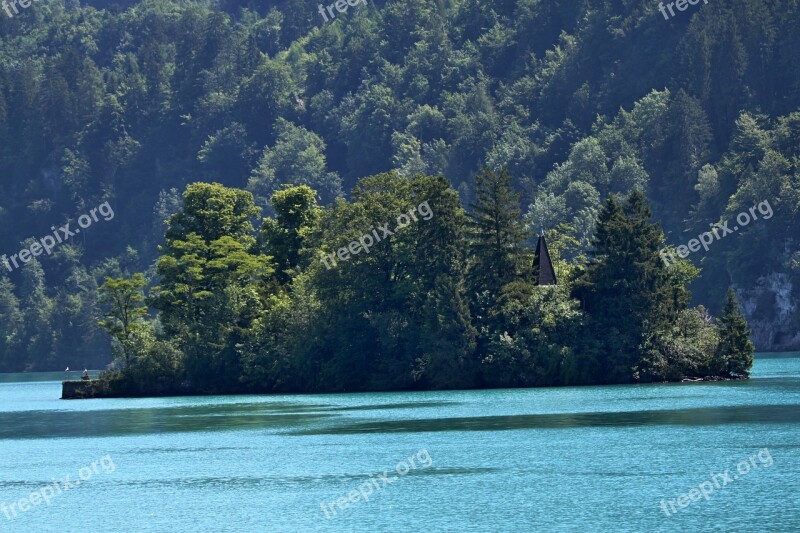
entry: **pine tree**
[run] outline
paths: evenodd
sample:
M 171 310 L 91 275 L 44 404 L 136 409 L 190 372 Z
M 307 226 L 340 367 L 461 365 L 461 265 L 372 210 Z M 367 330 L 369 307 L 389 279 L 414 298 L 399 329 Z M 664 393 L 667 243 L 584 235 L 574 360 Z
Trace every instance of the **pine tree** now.
M 489 297 L 498 297 L 504 286 L 523 277 L 530 279 L 532 260 L 530 250 L 521 245 L 531 236 L 521 216 L 520 203 L 520 195 L 513 190 L 511 174 L 504 168 L 499 173 L 486 168 L 476 176 L 475 183 L 477 200 L 472 207 L 470 230 L 471 243 L 470 248 L 472 259 L 468 274 L 469 287 L 475 293 L 488 292 Z
M 745 318 L 740 311 L 738 302 L 733 289 L 728 288 L 727 299 L 722 315 L 718 321 L 720 332 L 720 341 L 717 352 L 718 370 L 726 377 L 736 378 L 740 377 L 747 378 L 753 363 L 754 346 L 750 338 L 751 331 Z
M 600 362 L 593 380 L 601 382 L 624 383 L 640 379 L 639 373 L 645 365 L 642 347 L 652 332 L 663 329 L 676 319 L 678 311 L 686 307 L 689 293 L 675 286 L 657 252 L 665 239 L 658 225 L 649 223 L 651 212 L 641 191 L 636 189 L 627 198 L 625 204 L 621 204 L 611 195 L 599 215 L 591 254 L 592 260 L 575 284 L 575 296 L 582 301 L 589 320 L 589 337 L 594 345 L 593 355 Z

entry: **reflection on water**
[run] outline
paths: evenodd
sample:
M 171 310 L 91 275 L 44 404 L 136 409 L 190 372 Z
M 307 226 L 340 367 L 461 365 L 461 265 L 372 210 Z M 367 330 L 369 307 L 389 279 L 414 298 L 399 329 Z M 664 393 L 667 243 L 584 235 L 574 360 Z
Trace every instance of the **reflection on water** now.
M 764 405 L 760 406 L 738 406 L 709 408 L 623 412 L 497 416 L 462 418 L 441 418 L 420 420 L 378 421 L 349 424 L 327 428 L 299 430 L 292 433 L 305 435 L 322 434 L 340 434 L 450 431 L 497 431 L 521 429 L 551 428 L 612 427 L 659 425 L 680 425 L 695 426 L 725 424 L 762 423 L 800 424 L 800 409 L 795 405 Z
M 301 425 L 308 421 L 321 419 L 332 415 L 305 413 L 312 408 L 298 405 L 295 409 L 284 405 L 277 406 L 263 405 L 232 404 L 201 406 L 162 408 L 79 411 L 35 411 L 0 413 L 0 439 L 25 439 L 32 438 L 128 435 L 177 432 L 208 431 L 223 431 L 235 429 L 284 429 Z
M 458 402 L 425 402 L 396 403 L 339 407 L 328 404 L 279 402 L 263 403 L 231 403 L 149 408 L 101 409 L 86 411 L 55 411 L 51 410 L 33 411 L 0 412 L 0 439 L 24 439 L 31 438 L 127 435 L 171 432 L 224 431 L 234 429 L 262 429 L 285 430 L 304 426 L 311 422 L 333 417 L 335 412 L 389 410 L 453 406 Z

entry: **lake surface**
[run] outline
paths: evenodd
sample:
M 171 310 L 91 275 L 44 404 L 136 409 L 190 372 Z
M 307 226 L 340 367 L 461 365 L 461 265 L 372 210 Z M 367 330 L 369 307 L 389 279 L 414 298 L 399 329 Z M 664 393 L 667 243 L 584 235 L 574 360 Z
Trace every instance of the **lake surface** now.
M 699 531 L 800 531 L 800 354 L 759 354 L 749 382 L 445 392 L 285 396 L 198 397 L 59 401 L 62 373 L 0 375 L 0 505 L 0 531 L 40 532 L 121 531 L 205 532 L 210 531 L 294 532 L 315 531 Z M 49 500 L 22 504 L 28 511 L 19 511 L 19 501 L 35 492 Z M 709 499 L 689 491 L 704 484 Z

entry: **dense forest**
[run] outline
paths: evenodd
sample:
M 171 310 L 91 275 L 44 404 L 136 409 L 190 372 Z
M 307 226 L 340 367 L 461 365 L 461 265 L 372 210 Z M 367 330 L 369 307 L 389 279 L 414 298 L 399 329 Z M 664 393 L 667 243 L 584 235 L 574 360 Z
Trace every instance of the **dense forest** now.
M 187 186 L 181 209 L 169 219 L 166 240 L 156 264 L 157 282 L 145 299 L 145 275 L 107 279 L 99 289 L 104 318 L 99 324 L 114 338 L 116 366 L 75 393 L 80 396 L 356 391 L 546 386 L 746 378 L 753 363 L 753 344 L 733 290 L 729 292 L 722 317 L 713 319 L 704 308 L 690 308 L 686 285 L 698 272 L 686 258 L 668 266 L 658 254 L 665 238 L 639 188 L 622 200 L 612 194 L 600 210 L 588 257 L 568 262 L 560 254 L 574 239 L 558 231 L 551 232 L 553 255 L 545 255 L 546 239 L 535 258 L 525 244 L 529 237 L 509 172 L 484 169 L 475 179 L 476 200 L 467 214 L 446 178 L 418 175 L 406 178 L 393 171 L 365 178 L 352 190 L 352 201 L 339 200 L 329 209 L 318 207 L 316 191 L 305 185 L 285 187 L 270 197 L 275 217 L 266 217 L 257 232 L 251 221 L 260 211 L 251 192 L 200 182 Z M 158 311 L 157 321 L 149 321 L 145 302 Z M 552 266 L 561 282 L 555 285 L 547 274 Z
M 119 366 L 162 377 L 164 390 L 178 381 L 206 390 L 230 390 L 243 385 L 260 390 L 320 390 L 637 381 L 746 373 L 747 350 L 737 296 L 760 349 L 800 347 L 800 175 L 800 4 L 799 0 L 702 2 L 666 21 L 652 1 L 503 0 L 369 1 L 325 22 L 314 3 L 302 1 L 144 2 L 83 4 L 56 0 L 34 3 L 11 18 L 0 13 L 0 252 L 25 264 L 0 268 L 0 372 L 107 366 L 118 355 Z M 346 245 L 426 200 L 435 216 L 414 223 L 372 250 L 329 269 L 313 255 Z M 651 264 L 664 244 L 678 246 L 767 200 L 775 216 L 752 223 L 673 266 Z M 533 291 L 530 251 L 541 226 L 546 227 L 563 284 Z M 481 217 L 492 185 L 504 193 L 493 209 L 504 212 L 502 255 L 492 257 Z M 24 262 L 21 252 L 70 223 L 74 235 Z M 620 287 L 603 285 L 628 275 L 645 284 L 617 301 L 615 314 L 601 311 Z M 107 201 L 114 215 L 86 225 L 79 222 Z M 622 314 L 636 311 L 636 324 L 613 336 Z M 639 242 L 616 242 L 619 231 L 638 232 Z M 633 273 L 613 257 L 640 258 Z M 574 341 L 600 331 L 588 345 Z M 209 201 L 220 218 L 203 211 Z

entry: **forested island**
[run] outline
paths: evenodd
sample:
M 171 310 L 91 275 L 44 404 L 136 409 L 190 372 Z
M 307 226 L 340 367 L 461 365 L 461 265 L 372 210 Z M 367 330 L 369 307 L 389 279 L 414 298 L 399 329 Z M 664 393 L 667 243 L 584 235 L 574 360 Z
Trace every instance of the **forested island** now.
M 619 383 L 747 376 L 751 351 L 745 332 L 761 351 L 800 349 L 800 36 L 798 0 L 705 2 L 665 20 L 654 1 L 502 0 L 373 0 L 324 13 L 304 0 L 132 0 L 123 2 L 47 0 L 0 19 L 0 373 L 112 367 L 107 390 L 157 394 L 223 391 L 328 391 Z M 538 286 L 532 255 L 543 227 L 559 279 L 556 286 Z M 730 235 L 680 257 L 690 240 L 730 221 Z M 768 204 L 769 216 L 733 231 L 738 215 Z M 410 222 L 395 233 L 401 214 Z
M 101 324 L 114 338 L 116 369 L 105 373 L 87 396 L 182 394 L 366 391 L 539 386 L 673 381 L 691 378 L 745 379 L 753 361 L 753 344 L 732 290 L 722 316 L 714 321 L 704 308 L 690 308 L 686 285 L 699 271 L 686 259 L 668 267 L 659 254 L 665 238 L 638 188 L 622 199 L 612 196 L 602 205 L 588 258 L 576 251 L 578 244 L 563 226 L 550 232 L 550 255 L 559 285 L 541 285 L 519 203 L 509 172 L 485 169 L 475 179 L 476 202 L 467 213 L 446 178 L 418 175 L 407 179 L 393 171 L 365 178 L 354 188 L 351 201 L 338 200 L 329 209 L 318 206 L 316 192 L 306 185 L 285 187 L 270 198 L 275 217 L 265 218 L 256 232 L 251 221 L 260 213 L 250 192 L 205 182 L 188 185 L 179 211 L 169 219 L 162 255 L 156 260 L 157 283 L 144 298 L 145 275 L 106 280 L 99 290 L 106 315 Z M 145 301 L 159 314 L 149 321 Z M 562 257 L 577 254 L 571 262 Z

